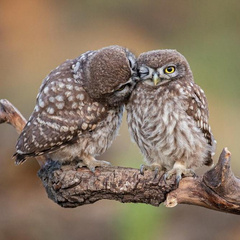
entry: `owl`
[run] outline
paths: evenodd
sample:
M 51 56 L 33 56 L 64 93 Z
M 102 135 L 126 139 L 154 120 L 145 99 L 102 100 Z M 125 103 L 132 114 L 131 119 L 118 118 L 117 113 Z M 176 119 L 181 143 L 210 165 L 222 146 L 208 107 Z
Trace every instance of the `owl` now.
M 111 46 L 95 51 L 89 51 L 72 60 L 67 60 L 50 73 L 44 80 L 40 88 L 35 107 L 33 112 L 18 139 L 16 146 L 15 160 L 16 164 L 23 163 L 27 157 L 35 157 L 43 155 L 48 159 L 62 163 L 76 160 L 85 164 L 90 170 L 94 171 L 96 166 L 107 166 L 111 163 L 104 161 L 96 160 L 95 157 L 105 152 L 109 147 L 116 136 L 121 123 L 124 106 L 136 82 L 136 61 L 135 57 L 129 50 L 119 46 Z
M 126 108 L 128 125 L 132 138 L 137 144 L 145 158 L 145 162 L 149 165 L 142 165 L 141 172 L 147 169 L 151 169 L 157 172 L 161 170 L 165 171 L 164 179 L 168 179 L 175 175 L 177 184 L 183 176 L 194 176 L 194 169 L 204 165 L 211 165 L 213 162 L 212 158 L 215 150 L 215 141 L 208 122 L 209 116 L 207 102 L 204 92 L 199 86 L 194 83 L 193 75 L 189 65 L 185 57 L 175 50 L 157 50 L 147 52 L 140 55 L 137 61 L 137 65 L 140 80 L 132 93 Z

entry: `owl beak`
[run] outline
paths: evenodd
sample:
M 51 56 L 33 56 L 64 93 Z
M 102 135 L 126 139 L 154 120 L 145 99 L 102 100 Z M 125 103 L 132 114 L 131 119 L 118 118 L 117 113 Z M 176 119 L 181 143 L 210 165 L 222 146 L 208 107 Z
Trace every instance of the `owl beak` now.
M 153 81 L 155 86 L 161 81 L 157 73 L 154 73 L 153 77 Z

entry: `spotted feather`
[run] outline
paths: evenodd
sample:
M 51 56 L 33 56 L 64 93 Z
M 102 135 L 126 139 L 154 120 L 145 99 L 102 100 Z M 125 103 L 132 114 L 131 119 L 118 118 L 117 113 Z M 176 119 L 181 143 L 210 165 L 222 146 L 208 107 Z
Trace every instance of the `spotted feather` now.
M 75 59 L 66 61 L 54 70 L 44 79 L 37 97 L 37 102 L 33 112 L 17 141 L 15 159 L 17 164 L 24 162 L 27 157 L 43 155 L 48 159 L 61 162 L 71 161 L 76 159 L 81 160 L 92 170 L 97 166 L 104 166 L 110 164 L 103 161 L 98 161 L 93 157 L 105 152 L 116 136 L 119 129 L 122 118 L 124 104 L 128 99 L 136 81 L 135 58 L 133 54 L 125 48 L 118 46 L 112 46 L 94 51 L 88 51 Z

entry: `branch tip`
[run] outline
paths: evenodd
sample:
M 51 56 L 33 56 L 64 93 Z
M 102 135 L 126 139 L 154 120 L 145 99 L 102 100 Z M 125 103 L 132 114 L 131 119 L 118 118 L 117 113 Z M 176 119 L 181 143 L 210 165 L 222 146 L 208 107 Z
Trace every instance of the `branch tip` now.
M 169 208 L 172 208 L 178 205 L 178 201 L 175 195 L 176 194 L 171 194 L 170 192 L 167 196 L 166 201 L 165 199 L 164 205 Z

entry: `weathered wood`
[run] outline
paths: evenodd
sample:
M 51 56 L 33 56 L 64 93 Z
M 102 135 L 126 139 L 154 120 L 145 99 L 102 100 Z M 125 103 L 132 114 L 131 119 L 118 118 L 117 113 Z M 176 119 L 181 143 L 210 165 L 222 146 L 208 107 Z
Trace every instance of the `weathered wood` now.
M 231 170 L 230 165 L 230 152 L 225 148 L 220 155 L 219 160 L 216 166 L 207 172 L 202 176 L 194 179 L 190 178 L 184 178 L 180 181 L 179 188 L 172 192 L 168 194 L 165 203 L 167 207 L 173 207 L 179 204 L 189 204 L 196 205 L 219 211 L 237 214 L 240 214 L 240 180 L 236 178 Z
M 119 167 L 97 168 L 94 173 L 85 167 L 77 168 L 76 165 L 65 165 L 61 166 L 55 162 L 51 162 L 39 171 L 38 175 L 41 179 L 49 197 L 58 204 L 63 207 L 77 207 L 86 204 L 90 204 L 102 199 L 116 200 L 125 203 L 129 202 L 136 203 L 143 203 L 150 204 L 154 206 L 157 206 L 166 199 L 166 194 L 174 189 L 175 183 L 173 179 L 167 184 L 158 177 L 154 178 L 154 172 L 145 172 L 144 176 L 140 174 L 139 170 L 137 169 Z
M 48 197 L 58 204 L 63 207 L 75 207 L 96 202 L 102 199 L 116 200 L 121 202 L 144 203 L 156 206 L 164 202 L 167 207 L 173 207 L 179 204 L 188 204 L 200 206 L 215 210 L 236 214 L 240 214 L 240 180 L 235 177 L 230 167 L 230 152 L 225 148 L 222 152 L 216 166 L 202 176 L 194 178 L 184 178 L 181 180 L 178 188 L 176 188 L 174 177 L 165 183 L 161 174 L 154 178 L 154 172 L 146 171 L 142 176 L 137 169 L 119 167 L 97 168 L 94 173 L 84 167 L 79 168 L 73 163 L 69 165 L 61 165 L 57 162 L 49 161 L 45 159 L 37 159 L 41 167 L 38 174 L 48 194 Z M 25 125 L 26 121 L 19 111 L 7 100 L 0 100 L 0 123 L 6 122 L 14 126 L 20 134 Z
M 0 124 L 5 122 L 12 125 L 20 135 L 27 121 L 26 120 L 22 115 L 9 101 L 5 99 L 1 99 L 0 102 Z

